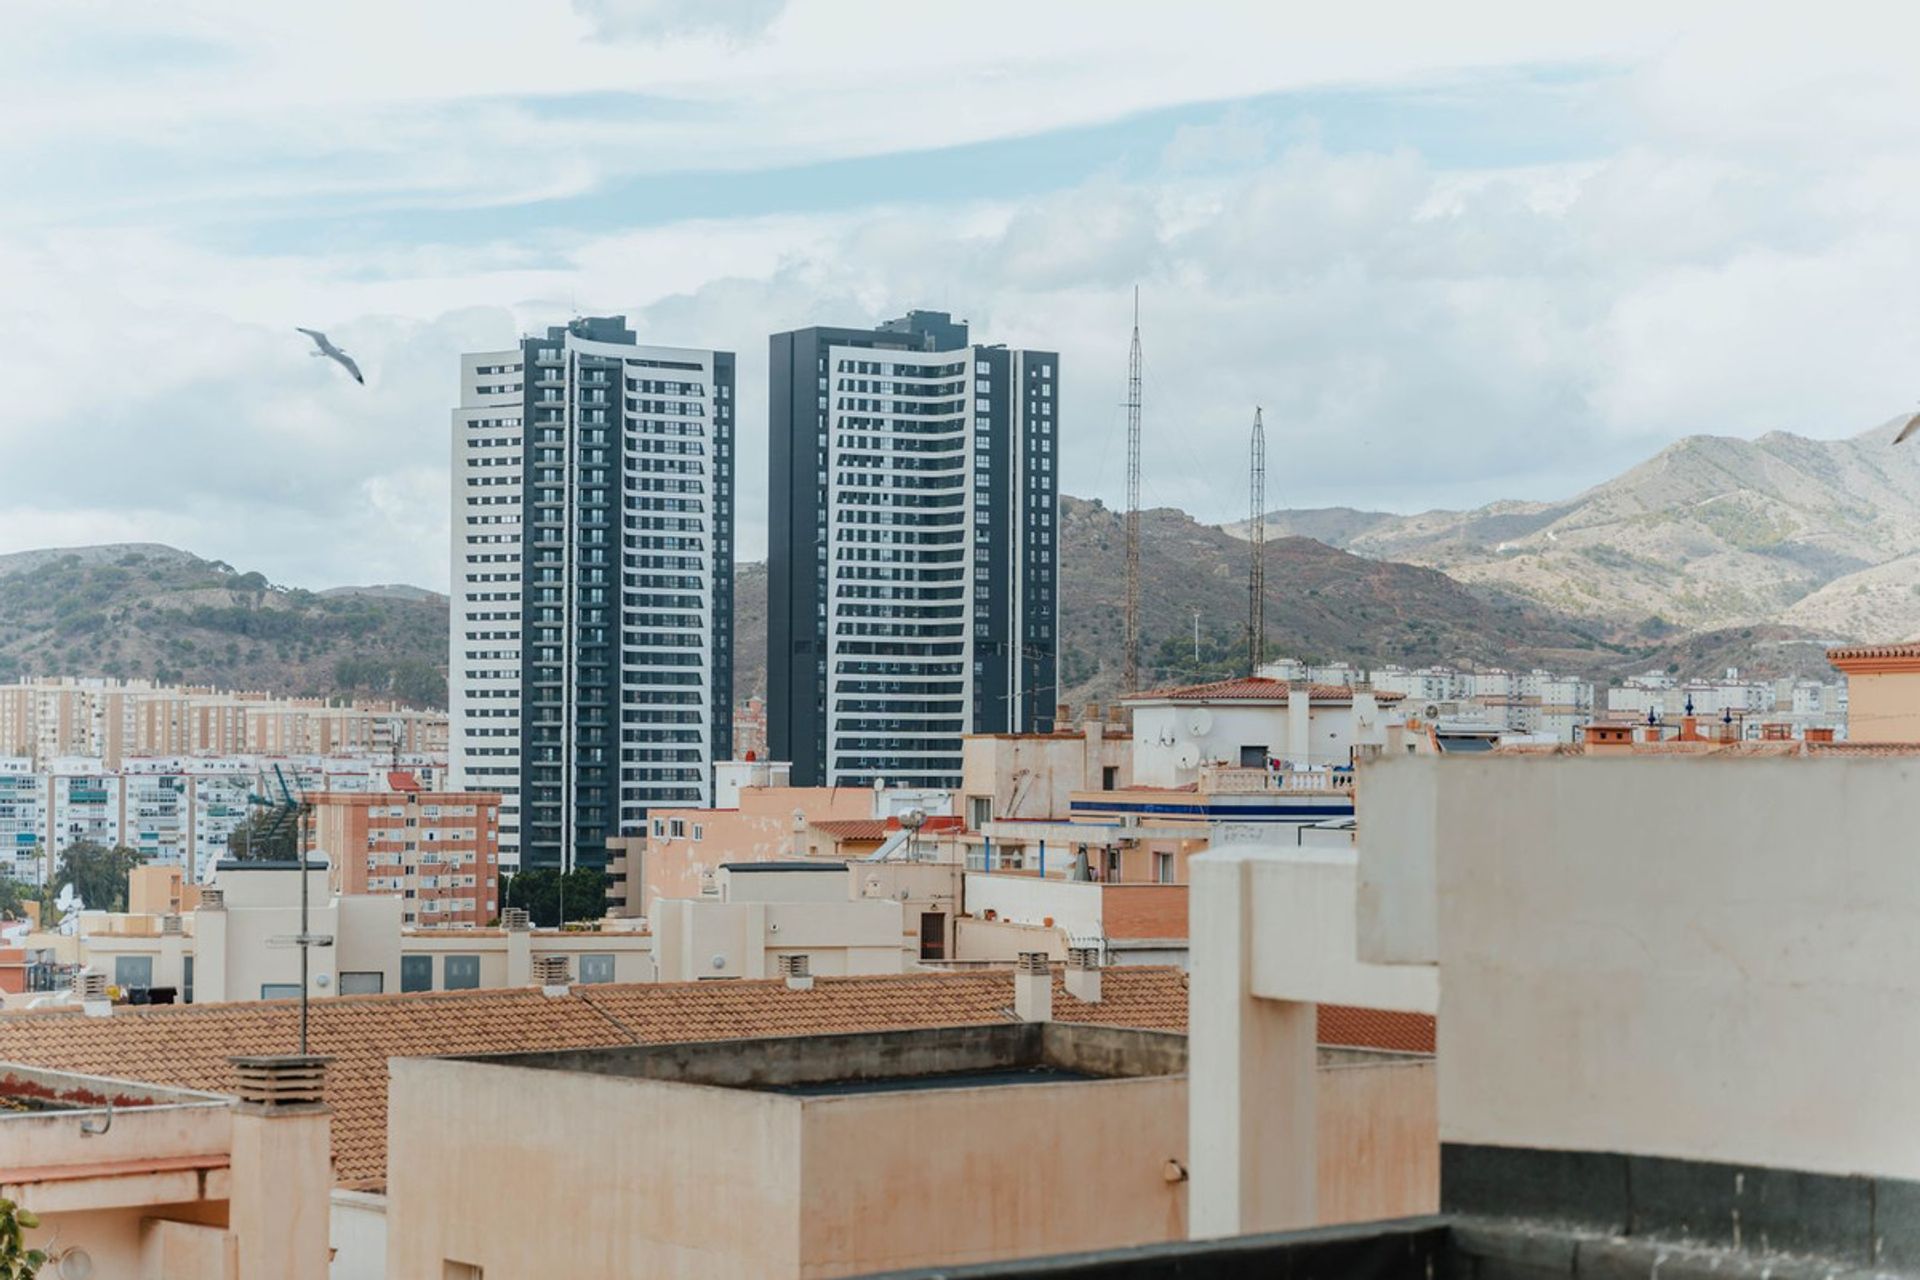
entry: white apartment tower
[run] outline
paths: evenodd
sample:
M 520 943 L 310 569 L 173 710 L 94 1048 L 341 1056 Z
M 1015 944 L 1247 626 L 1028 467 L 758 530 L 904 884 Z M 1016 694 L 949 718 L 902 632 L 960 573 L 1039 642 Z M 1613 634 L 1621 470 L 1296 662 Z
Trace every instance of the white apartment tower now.
M 462 356 L 460 406 L 453 411 L 453 501 L 450 678 L 450 787 L 501 793 L 500 851 L 503 868 L 604 865 L 607 838 L 641 832 L 650 805 L 703 806 L 711 800 L 711 764 L 731 752 L 734 358 L 731 352 L 643 346 L 618 316 L 582 318 L 523 340 L 519 348 Z

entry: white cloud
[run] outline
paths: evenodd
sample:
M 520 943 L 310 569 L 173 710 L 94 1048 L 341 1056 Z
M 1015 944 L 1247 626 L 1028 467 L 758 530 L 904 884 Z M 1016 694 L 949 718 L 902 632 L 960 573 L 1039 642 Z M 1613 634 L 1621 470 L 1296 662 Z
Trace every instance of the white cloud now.
M 787 6 L 787 0 L 572 0 L 574 8 L 589 17 L 598 35 L 615 40 L 655 40 L 680 35 L 713 32 L 739 42 L 764 34 Z
M 160 539 L 301 585 L 397 579 L 444 587 L 447 430 L 456 356 L 574 313 L 627 311 L 645 339 L 731 347 L 741 356 L 740 551 L 763 551 L 765 335 L 796 324 L 871 321 L 915 305 L 966 315 L 979 338 L 1062 350 L 1066 488 L 1115 499 L 1130 286 L 1144 286 L 1149 498 L 1224 519 L 1243 512 L 1245 434 L 1254 403 L 1266 405 L 1275 501 L 1408 507 L 1555 494 L 1606 475 L 1684 431 L 1846 433 L 1913 401 L 1920 306 L 1910 299 L 1920 147 L 1904 128 L 1920 98 L 1899 67 L 1873 51 L 1806 49 L 1750 22 L 1735 49 L 1685 31 L 1646 57 L 1650 21 L 1627 12 L 1603 39 L 1576 13 L 1549 28 L 1530 5 L 1506 26 L 1424 18 L 1365 32 L 1296 12 L 1276 44 L 1273 12 L 1197 6 L 1182 31 L 1030 5 L 1024 23 L 960 23 L 928 42 L 834 22 L 832 9 L 798 2 L 744 46 L 669 31 L 666 47 L 600 44 L 565 5 L 474 7 L 464 23 L 389 6 L 393 43 L 347 76 L 326 73 L 363 17 L 349 5 L 276 23 L 188 5 L 183 29 L 233 53 L 199 79 L 77 86 L 71 130 L 33 97 L 51 72 L 0 63 L 0 107 L 18 103 L 0 158 L 65 146 L 82 163 L 102 133 L 235 129 L 246 153 L 292 138 L 288 169 L 313 196 L 451 208 L 594 187 L 614 163 L 651 169 L 701 154 L 728 165 L 982 137 L 1327 78 L 1381 83 L 1428 68 L 1487 63 L 1594 53 L 1630 68 L 1588 94 L 1606 152 L 1574 163 L 1461 171 L 1408 146 L 1374 152 L 1278 139 L 1243 111 L 1176 133 L 1155 175 L 1120 169 L 1026 199 L 927 203 L 904 185 L 885 208 L 686 221 L 585 236 L 562 227 L 470 246 L 440 240 L 429 216 L 415 245 L 370 250 L 324 219 L 310 249 L 264 254 L 209 231 L 210 209 L 244 232 L 260 198 L 292 182 L 237 162 L 174 185 L 146 176 L 104 201 L 88 186 L 89 218 L 52 215 L 60 194 L 22 191 L 0 202 L 0 355 L 11 405 L 0 419 L 0 550 L 81 541 Z M 700 104 L 692 116 L 595 119 L 576 150 L 526 106 L 486 94 L 574 89 L 660 92 Z M 306 355 L 292 324 L 323 326 L 369 371 L 364 390 Z M 32 55 L 57 67 L 62 47 L 42 39 Z M 197 202 L 135 207 L 158 191 Z

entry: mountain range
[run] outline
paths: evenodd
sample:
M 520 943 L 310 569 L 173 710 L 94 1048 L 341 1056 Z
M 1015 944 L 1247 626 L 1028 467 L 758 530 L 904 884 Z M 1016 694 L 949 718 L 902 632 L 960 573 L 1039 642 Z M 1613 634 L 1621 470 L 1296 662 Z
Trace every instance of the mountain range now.
M 1779 431 L 1752 440 L 1706 435 L 1685 438 L 1623 474 L 1562 502 L 1499 502 L 1473 510 L 1398 515 L 1345 508 L 1273 512 L 1266 518 L 1267 535 L 1303 535 L 1364 556 L 1429 566 L 1468 586 L 1490 589 L 1569 615 L 1609 625 L 1670 625 L 1689 632 L 1776 624 L 1834 640 L 1900 639 L 1920 632 L 1920 445 L 1891 445 L 1904 417 L 1845 439 L 1821 441 Z
M 1824 674 L 1827 643 L 1920 635 L 1920 446 L 1893 448 L 1894 422 L 1847 439 L 1687 437 L 1619 476 L 1563 502 L 1503 501 L 1476 509 L 1403 515 L 1346 508 L 1274 511 L 1266 518 L 1266 655 L 1369 664 L 1446 662 L 1543 666 L 1606 680 L 1653 667 L 1701 674 L 1736 665 L 1761 676 Z M 448 601 L 438 593 L 397 583 L 304 591 L 157 543 L 24 551 L 0 557 L 0 680 L 26 674 L 141 676 L 300 695 L 379 695 L 444 706 Z M 1175 509 L 1142 512 L 1142 685 L 1226 676 L 1246 668 L 1247 526 L 1208 526 Z M 1061 496 L 1061 701 L 1107 700 L 1123 692 L 1124 518 L 1099 501 Z M 766 565 L 744 562 L 736 568 L 736 698 L 765 691 Z

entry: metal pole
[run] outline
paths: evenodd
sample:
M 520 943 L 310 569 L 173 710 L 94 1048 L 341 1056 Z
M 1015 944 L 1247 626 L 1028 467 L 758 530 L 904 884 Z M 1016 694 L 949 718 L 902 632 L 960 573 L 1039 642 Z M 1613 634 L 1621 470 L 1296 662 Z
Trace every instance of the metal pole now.
M 299 1053 L 303 1058 L 308 1055 L 310 933 L 309 906 L 309 883 L 307 869 L 306 847 L 310 834 L 310 810 L 303 796 L 299 822 L 296 855 L 301 890 L 300 899 L 300 939 L 299 943 L 301 995 L 300 1004 Z

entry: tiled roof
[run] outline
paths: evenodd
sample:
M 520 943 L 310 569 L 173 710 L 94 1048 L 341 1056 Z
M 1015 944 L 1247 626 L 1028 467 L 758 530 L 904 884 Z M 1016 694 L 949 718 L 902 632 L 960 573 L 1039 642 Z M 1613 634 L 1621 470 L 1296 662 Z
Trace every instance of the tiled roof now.
M 1170 687 L 1134 693 L 1122 701 L 1198 701 L 1267 700 L 1284 702 L 1288 696 L 1289 682 L 1265 677 L 1246 677 L 1193 685 Z M 1346 703 L 1352 700 L 1354 689 L 1344 685 L 1314 684 L 1309 687 L 1309 701 L 1323 703 Z M 1405 695 L 1391 691 L 1375 691 L 1376 700 L 1383 703 L 1401 700 Z
M 1867 645 L 1838 647 L 1828 650 L 1826 655 L 1829 661 L 1920 658 L 1920 642 L 1882 645 Z
M 1005 970 L 818 979 L 810 991 L 791 991 L 780 980 L 574 986 L 567 996 L 550 997 L 533 988 L 332 998 L 311 1003 L 309 1050 L 334 1058 L 327 1080 L 337 1180 L 365 1184 L 384 1177 L 388 1058 L 543 1050 L 992 1023 L 1012 1019 L 1012 974 Z M 0 1015 L 0 1060 L 224 1092 L 233 1088 L 229 1056 L 293 1052 L 297 1045 L 298 1002 L 280 1001 L 117 1009 L 105 1019 L 64 1010 Z M 1185 1031 L 1188 976 L 1175 968 L 1120 966 L 1104 970 L 1100 1003 L 1084 1005 L 1055 980 L 1054 1016 L 1061 1021 Z M 1322 1005 L 1318 1013 L 1321 1043 L 1431 1053 L 1435 1042 L 1432 1017 Z
M 810 824 L 812 828 L 841 840 L 884 840 L 890 831 L 888 821 L 879 819 L 816 820 Z
M 534 988 L 331 998 L 310 1004 L 310 1051 L 334 1057 L 326 1092 L 333 1116 L 335 1175 L 346 1183 L 384 1176 L 387 1058 L 830 1033 L 993 1022 L 1011 1018 L 1012 976 L 1005 971 L 818 979 L 812 991 L 791 991 L 780 981 L 573 986 L 570 995 L 550 998 Z M 293 1052 L 297 1045 L 298 1003 L 290 1000 L 115 1010 L 110 1018 L 92 1018 L 67 1010 L 0 1016 L 0 1060 L 225 1092 L 233 1088 L 228 1056 Z M 1186 1019 L 1186 978 L 1178 969 L 1109 969 L 1099 1005 L 1084 1005 L 1056 989 L 1055 1017 L 1064 1020 L 1183 1031 Z
M 1433 1015 L 1321 1004 L 1318 1009 L 1318 1039 L 1321 1044 L 1428 1054 L 1435 1052 L 1435 1020 Z

